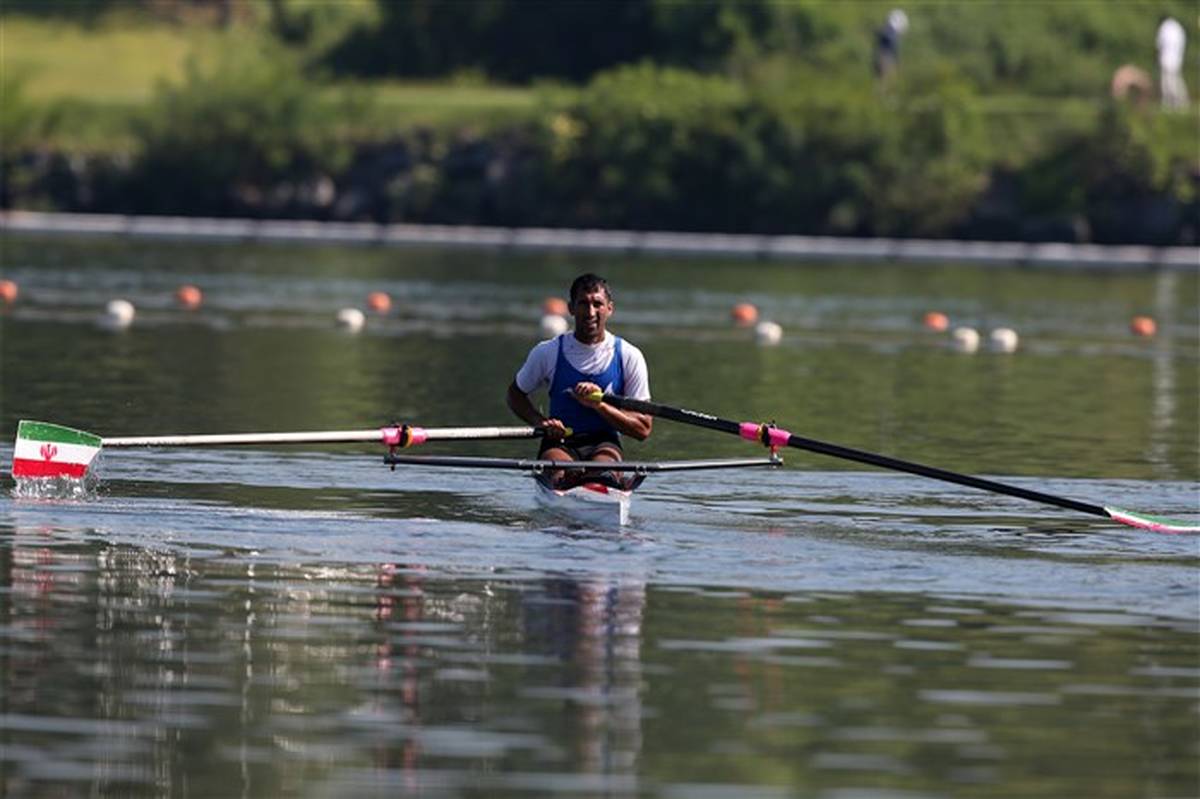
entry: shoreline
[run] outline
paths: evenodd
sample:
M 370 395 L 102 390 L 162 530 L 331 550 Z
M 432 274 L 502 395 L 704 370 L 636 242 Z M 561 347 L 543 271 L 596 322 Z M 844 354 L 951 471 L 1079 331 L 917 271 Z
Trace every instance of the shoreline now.
M 224 243 L 295 244 L 400 247 L 437 247 L 639 255 L 736 258 L 757 260 L 890 261 L 901 263 L 963 263 L 975 265 L 1022 266 L 1086 269 L 1200 271 L 1200 247 L 1080 244 L 1060 242 L 1017 242 L 736 234 L 392 224 L 163 216 L 139 216 L 8 211 L 0 213 L 0 235 L 51 235 Z

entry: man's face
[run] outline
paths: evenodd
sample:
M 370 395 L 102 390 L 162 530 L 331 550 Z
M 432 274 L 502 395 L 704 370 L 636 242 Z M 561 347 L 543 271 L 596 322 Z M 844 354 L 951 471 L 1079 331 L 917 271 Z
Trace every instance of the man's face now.
M 579 294 L 575 299 L 571 309 L 575 322 L 575 337 L 586 343 L 596 343 L 603 338 L 606 328 L 606 323 L 613 311 L 613 305 L 606 292 L 602 287 Z

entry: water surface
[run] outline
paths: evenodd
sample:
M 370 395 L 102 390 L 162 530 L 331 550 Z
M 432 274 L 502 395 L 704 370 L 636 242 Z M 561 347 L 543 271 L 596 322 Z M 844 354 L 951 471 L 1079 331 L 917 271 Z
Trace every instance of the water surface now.
M 587 530 L 537 510 L 527 476 L 383 466 L 372 446 L 112 451 L 103 456 L 101 483 L 82 499 L 45 499 L 0 495 L 0 794 L 15 796 L 466 796 L 843 797 L 1188 796 L 1200 792 L 1200 544 L 1195 537 L 1154 535 L 1026 502 L 789 451 L 784 470 L 652 476 L 641 489 L 628 530 Z M 114 435 L 365 428 L 398 420 L 433 426 L 509 423 L 502 392 L 536 336 L 540 303 L 585 268 L 604 272 L 617 288 L 614 328 L 646 352 L 655 398 L 737 419 L 773 420 L 798 433 L 1083 500 L 1200 519 L 1196 275 L 1071 273 L 996 268 L 629 261 L 390 250 L 155 246 L 15 239 L 4 242 L 4 275 L 21 283 L 21 302 L 0 316 L 0 459 L 7 463 L 17 419 L 38 418 Z M 755 455 L 748 443 L 659 420 L 651 441 L 629 447 L 639 459 Z M 1009 325 L 1023 335 L 1019 353 L 962 355 L 917 323 L 932 308 L 984 330 Z M 385 289 L 399 307 L 355 337 L 334 329 L 333 313 Z M 728 322 L 729 307 L 746 299 L 786 329 L 783 345 L 764 349 Z M 115 295 L 139 306 L 135 327 L 119 335 L 98 331 L 94 316 Z M 528 444 L 430 445 L 430 453 L 529 455 Z M 207 304 L 192 314 L 174 309 L 171 293 L 183 281 L 203 286 Z M 1134 313 L 1155 315 L 1161 335 L 1135 340 L 1125 327 Z

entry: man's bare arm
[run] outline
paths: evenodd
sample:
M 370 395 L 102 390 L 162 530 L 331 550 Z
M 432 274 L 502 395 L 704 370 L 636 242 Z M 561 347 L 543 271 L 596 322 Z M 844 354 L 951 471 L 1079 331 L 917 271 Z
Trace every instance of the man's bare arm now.
M 566 434 L 565 428 L 560 420 L 545 417 L 533 404 L 526 393 L 521 391 L 514 381 L 509 386 L 506 395 L 506 402 L 511 411 L 519 418 L 532 426 L 545 428 L 547 438 L 553 440 L 563 438 Z

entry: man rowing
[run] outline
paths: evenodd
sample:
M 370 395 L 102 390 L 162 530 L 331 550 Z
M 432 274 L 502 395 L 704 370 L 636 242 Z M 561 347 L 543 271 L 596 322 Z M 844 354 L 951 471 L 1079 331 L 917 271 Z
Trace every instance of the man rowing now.
M 620 394 L 648 401 L 650 396 L 647 366 L 641 350 L 607 330 L 607 321 L 615 311 L 611 291 L 604 278 L 590 273 L 577 277 L 570 289 L 568 309 L 574 318 L 574 330 L 535 345 L 507 390 L 506 404 L 522 420 L 545 431 L 538 457 L 558 461 L 576 460 L 617 461 L 622 459 L 621 434 L 642 441 L 652 433 L 651 415 L 623 410 L 597 400 L 597 394 Z M 549 386 L 549 414 L 545 417 L 532 403 L 530 395 L 544 386 Z M 567 479 L 561 471 L 555 475 L 556 485 Z

